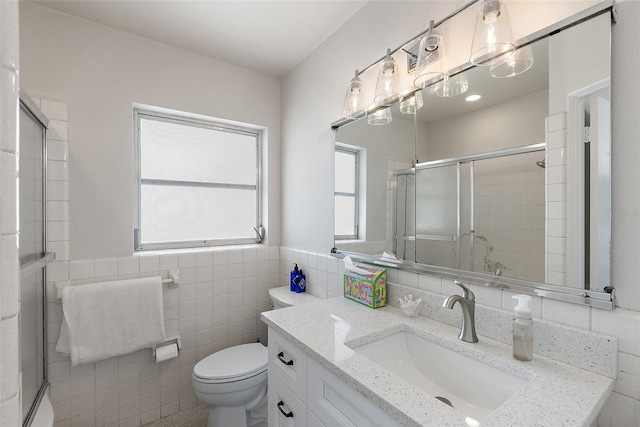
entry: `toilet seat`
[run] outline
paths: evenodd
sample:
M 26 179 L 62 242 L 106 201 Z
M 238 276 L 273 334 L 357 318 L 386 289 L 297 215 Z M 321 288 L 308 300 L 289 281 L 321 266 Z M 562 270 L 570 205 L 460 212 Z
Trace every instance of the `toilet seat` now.
M 268 358 L 268 351 L 266 347 L 259 343 L 252 343 L 232 347 L 219 351 L 208 356 L 196 364 L 193 370 L 193 376 L 196 381 L 209 384 L 226 383 L 241 381 L 258 375 L 267 370 Z

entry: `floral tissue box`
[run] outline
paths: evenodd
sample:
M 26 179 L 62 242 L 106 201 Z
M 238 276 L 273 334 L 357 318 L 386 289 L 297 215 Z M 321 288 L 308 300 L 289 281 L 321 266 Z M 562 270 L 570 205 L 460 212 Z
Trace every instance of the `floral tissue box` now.
M 344 296 L 372 308 L 377 308 L 385 306 L 387 301 L 386 286 L 386 269 L 375 266 L 364 264 L 357 264 L 356 267 L 371 273 L 366 275 L 347 270 L 344 274 Z

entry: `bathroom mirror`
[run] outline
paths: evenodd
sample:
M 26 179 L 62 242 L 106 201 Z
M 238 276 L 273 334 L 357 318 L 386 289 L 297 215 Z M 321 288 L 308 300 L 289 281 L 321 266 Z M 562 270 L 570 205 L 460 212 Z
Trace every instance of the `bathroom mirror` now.
M 384 251 L 395 255 L 400 268 L 478 281 L 585 304 L 612 308 L 610 281 L 611 204 L 610 187 L 610 41 L 611 17 L 610 8 L 562 22 L 518 42 L 518 46 L 526 46 L 534 60 L 532 68 L 522 74 L 507 78 L 493 78 L 488 67 L 473 67 L 468 64 L 453 71 L 450 81 L 468 85 L 468 91 L 458 96 L 442 97 L 431 87 L 420 91 L 425 103 L 412 120 L 394 120 L 394 127 L 368 126 L 365 118 L 352 123 L 335 122 L 336 141 L 366 148 L 367 164 L 387 164 L 385 184 L 380 171 L 375 184 L 364 183 L 367 198 L 372 187 L 386 192 L 386 203 L 368 204 L 361 214 L 368 229 L 352 242 L 336 240 L 336 251 L 361 255 L 364 260 L 376 260 Z M 361 142 L 379 140 L 407 145 L 414 142 L 416 164 L 407 155 L 391 168 L 388 150 L 374 150 Z M 464 101 L 470 95 L 481 95 L 475 102 Z M 406 142 L 409 134 L 416 136 L 413 142 Z
M 409 169 L 414 165 L 416 143 L 415 114 L 402 113 L 399 103 L 388 108 L 381 110 L 379 121 L 390 122 L 383 124 L 369 124 L 369 117 L 365 117 L 342 128 L 337 132 L 335 140 L 336 160 L 335 170 L 336 190 L 336 245 L 345 250 L 373 254 L 386 252 L 397 253 L 389 244 L 396 233 L 396 227 L 404 227 L 406 221 L 409 228 L 413 228 L 412 219 L 405 215 L 404 200 L 414 200 L 409 195 L 413 193 L 413 172 L 398 174 Z M 349 189 L 357 187 L 357 195 L 350 199 L 351 205 L 340 199 L 348 197 Z M 342 159 L 350 153 L 348 166 Z M 347 185 L 352 179 L 357 179 L 357 185 Z M 406 213 L 413 217 L 413 208 Z M 397 186 L 404 187 L 398 191 Z M 398 257 L 405 258 L 403 253 Z

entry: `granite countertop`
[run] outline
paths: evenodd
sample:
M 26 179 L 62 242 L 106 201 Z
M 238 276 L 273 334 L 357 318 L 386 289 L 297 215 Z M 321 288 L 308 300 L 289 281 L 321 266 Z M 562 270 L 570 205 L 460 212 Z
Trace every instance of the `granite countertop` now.
M 513 359 L 511 346 L 480 336 L 478 343 L 470 344 L 457 339 L 459 329 L 421 316 L 411 318 L 403 315 L 398 308 L 388 306 L 374 310 L 344 298 L 340 297 L 314 303 L 261 313 L 261 318 L 265 323 L 290 341 L 308 355 L 405 426 L 469 426 L 463 414 L 437 400 L 432 396 L 351 349 L 398 331 L 408 331 L 425 337 L 439 344 L 528 380 L 526 384 L 501 406 L 483 419 L 479 420 L 481 426 L 576 426 L 591 425 L 616 383 L 613 379 L 584 370 L 535 354 L 531 362 L 521 362 Z

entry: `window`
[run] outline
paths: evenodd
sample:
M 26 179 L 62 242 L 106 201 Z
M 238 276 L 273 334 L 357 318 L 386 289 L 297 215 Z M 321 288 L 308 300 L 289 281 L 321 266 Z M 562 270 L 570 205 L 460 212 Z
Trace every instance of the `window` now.
M 358 206 L 359 202 L 358 187 L 358 163 L 359 151 L 342 146 L 336 146 L 335 151 L 335 188 L 334 192 L 335 200 L 335 240 L 341 240 L 358 239 Z
M 213 121 L 174 114 L 161 113 L 147 109 L 134 108 L 136 177 L 135 182 L 135 250 L 141 250 L 253 243 L 257 242 L 257 230 L 261 230 L 260 169 L 261 133 L 258 129 L 239 127 Z

